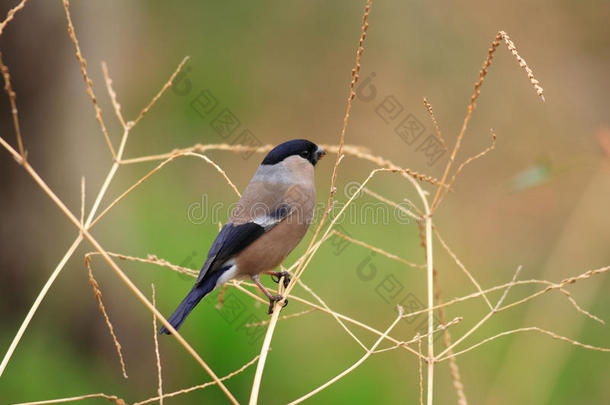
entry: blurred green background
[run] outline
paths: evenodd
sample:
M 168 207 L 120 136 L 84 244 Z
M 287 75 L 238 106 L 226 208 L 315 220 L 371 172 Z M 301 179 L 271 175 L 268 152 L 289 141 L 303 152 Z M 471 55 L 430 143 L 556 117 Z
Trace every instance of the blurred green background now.
M 440 232 L 484 288 L 509 281 L 517 265 L 524 265 L 520 278 L 557 281 L 610 263 L 610 164 L 597 139 L 607 139 L 610 47 L 609 2 L 535 1 L 446 3 L 378 0 L 373 4 L 360 77 L 372 79 L 378 94 L 373 101 L 354 100 L 346 143 L 361 145 L 403 166 L 440 178 L 446 157 L 431 165 L 415 145 L 407 145 L 379 115 L 378 106 L 389 95 L 403 106 L 401 118 L 411 113 L 431 135 L 433 128 L 421 103 L 424 96 L 430 99 L 447 140 L 453 144 L 487 48 L 499 29 L 507 31 L 545 89 L 547 103 L 541 103 L 521 69 L 502 44 L 497 52 L 459 155 L 462 160 L 489 145 L 489 127 L 498 135 L 497 149 L 465 170 L 435 217 Z M 161 153 L 199 143 L 218 143 L 226 141 L 190 105 L 195 96 L 206 89 L 242 122 L 238 132 L 247 127 L 263 145 L 300 137 L 327 144 L 338 142 L 364 5 L 364 1 L 216 2 L 74 1 L 70 10 L 110 136 L 117 147 L 122 132 L 105 89 L 100 62 L 106 60 L 126 119 L 134 119 L 186 55 L 192 56 L 186 70 L 193 90 L 185 96 L 169 91 L 129 135 L 126 158 Z M 82 255 L 91 250 L 84 242 L 61 274 L 33 320 L 0 381 L 0 404 L 103 392 L 134 402 L 157 394 L 151 315 L 98 257 L 93 260 L 94 271 L 124 353 L 129 379 L 122 378 L 116 352 L 90 287 Z M 85 90 L 60 1 L 31 1 L 6 28 L 0 42 L 4 61 L 11 69 L 29 161 L 75 213 L 80 208 L 80 176 L 87 180 L 87 210 L 112 162 Z M 610 404 L 609 354 L 589 351 L 534 333 L 507 336 L 457 358 L 468 401 L 474 404 Z M 236 197 L 215 171 L 199 159 L 185 158 L 173 162 L 119 204 L 92 232 L 108 251 L 143 257 L 150 253 L 197 270 L 218 229 L 210 219 L 190 222 L 186 211 L 197 202 L 230 204 Z M 77 234 L 75 229 L 6 152 L 0 156 L 0 350 L 4 354 L 36 295 Z M 330 242 L 316 256 L 303 278 L 333 309 L 384 331 L 395 316 L 393 304 L 407 295 L 426 302 L 425 274 L 352 244 L 342 250 Z M 316 312 L 278 323 L 263 379 L 260 403 L 284 404 L 314 389 L 354 363 L 364 352 L 329 315 Z M 219 376 L 228 374 L 259 353 L 262 342 L 241 326 L 246 318 L 266 319 L 265 307 L 229 289 L 245 310 L 239 319 L 226 318 L 208 299 L 194 311 L 181 331 Z M 417 358 L 400 349 L 372 356 L 353 373 L 311 399 L 310 403 L 416 403 L 418 399 Z M 524 326 L 538 326 L 592 345 L 608 347 L 610 329 L 578 314 L 560 292 L 554 292 L 496 316 L 459 346 L 463 348 L 501 331 Z M 415 262 L 425 262 L 415 224 L 375 224 L 358 220 L 341 224 L 345 233 Z M 192 280 L 155 266 L 120 261 L 120 265 L 147 295 L 155 283 L 159 308 L 168 315 L 190 287 Z M 166 393 L 210 380 L 173 338 L 159 339 Z M 603 274 L 568 287 L 581 306 L 605 320 L 610 320 L 610 280 Z M 472 293 L 475 288 L 436 243 L 439 280 L 444 300 Z M 263 156 L 208 152 L 242 190 Z M 370 183 L 371 189 L 396 201 L 417 198 L 409 184 L 395 175 L 381 174 Z M 487 311 L 482 299 L 448 307 L 447 318 L 464 317 L 463 323 L 451 329 L 454 339 L 477 322 Z M 109 203 L 157 163 L 121 166 L 102 206 Z M 345 201 L 344 187 L 352 181 L 362 181 L 374 167 L 347 156 L 339 172 L 337 200 Z M 457 403 L 446 361 L 436 368 L 435 404 Z M 227 403 L 219 388 L 211 387 L 164 401 L 168 404 Z M 253 366 L 226 383 L 241 402 L 247 401 L 254 372 Z M 326 201 L 334 155 L 317 166 L 318 200 Z M 4 138 L 14 142 L 9 103 L 3 93 L 0 102 L 0 130 Z M 391 275 L 403 286 L 398 298 L 385 302 L 378 286 Z M 407 341 L 417 332 L 421 320 L 401 323 L 391 335 Z M 538 290 L 524 285 L 511 290 L 508 303 Z M 364 343 L 371 346 L 376 336 L 353 326 Z M 307 308 L 293 300 L 283 313 L 295 313 Z M 367 267 L 376 275 L 368 282 L 358 275 Z M 305 240 L 286 262 L 291 264 L 305 248 Z M 365 195 L 355 202 L 356 208 L 374 200 Z M 1 16 L 17 1 L 5 1 L 0 8 Z M 310 299 L 308 293 L 297 287 L 295 294 Z

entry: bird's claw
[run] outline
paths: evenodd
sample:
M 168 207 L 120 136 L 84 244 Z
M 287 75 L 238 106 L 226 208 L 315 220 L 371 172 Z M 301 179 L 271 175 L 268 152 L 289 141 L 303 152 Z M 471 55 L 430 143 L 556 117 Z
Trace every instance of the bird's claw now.
M 271 296 L 269 305 L 268 312 L 269 315 L 273 313 L 273 310 L 275 303 L 280 301 L 285 298 L 284 297 L 280 295 L 274 295 L 276 296 Z M 283 303 L 282 308 L 286 306 L 288 304 L 288 300 L 287 298 L 284 302 L 284 305 Z
M 287 271 L 282 271 L 271 275 L 272 281 L 276 282 L 274 283 L 279 283 L 282 277 L 284 278 L 284 283 L 283 281 L 284 288 L 287 288 L 290 282 L 291 278 L 290 273 L 286 272 Z

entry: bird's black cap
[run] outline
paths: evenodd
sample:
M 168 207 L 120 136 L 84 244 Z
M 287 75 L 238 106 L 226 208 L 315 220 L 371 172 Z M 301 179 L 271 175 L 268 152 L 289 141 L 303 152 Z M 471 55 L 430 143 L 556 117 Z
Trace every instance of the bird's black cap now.
M 297 155 L 309 161 L 314 166 L 320 158 L 325 154 L 325 151 L 312 142 L 302 139 L 297 139 L 282 143 L 272 149 L 261 163 L 263 165 L 273 165 L 282 161 L 288 157 Z

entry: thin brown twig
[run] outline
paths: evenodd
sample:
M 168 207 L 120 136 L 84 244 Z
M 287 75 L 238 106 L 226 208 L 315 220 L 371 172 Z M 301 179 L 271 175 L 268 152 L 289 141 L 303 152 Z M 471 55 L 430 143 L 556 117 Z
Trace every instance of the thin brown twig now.
M 451 358 L 449 363 L 450 373 L 452 377 L 452 382 L 458 398 L 458 405 L 468 405 L 464 390 L 464 386 L 461 380 L 461 376 L 457 362 L 454 358 Z M 434 273 L 434 281 L 436 298 L 436 302 L 441 305 L 443 301 L 437 272 L 436 270 Z M 445 347 L 451 347 L 451 335 L 448 327 L 444 330 L 443 337 Z M 438 312 L 441 324 L 446 323 L 446 316 L 444 308 L 439 308 Z M 452 349 L 447 354 L 453 354 Z
M 2 34 L 4 29 L 9 22 L 14 19 L 15 14 L 19 11 L 24 8 L 24 7 L 27 2 L 27 0 L 22 0 L 18 5 L 9 10 L 6 17 L 0 24 L 0 37 Z
M 96 117 L 104 136 L 110 151 L 114 159 L 116 160 L 117 156 L 102 117 L 102 112 L 97 102 L 97 99 L 94 93 L 92 80 L 89 77 L 86 68 L 86 61 L 82 54 L 72 21 L 69 9 L 69 0 L 63 0 L 63 4 L 68 24 L 68 32 L 71 39 L 75 46 L 75 51 L 76 57 L 80 64 L 81 72 L 86 84 L 86 90 L 93 103 Z
M 80 221 L 83 226 L 84 226 L 85 222 L 84 223 L 85 207 L 85 196 L 86 198 L 85 191 L 85 178 L 83 175 L 81 178 L 81 202 L 80 217 Z
M 423 213 L 416 205 L 406 198 L 405 197 L 405 202 L 411 206 L 417 213 L 417 215 L 403 206 L 398 203 L 387 198 L 373 191 L 366 187 L 361 190 L 365 193 L 368 194 L 374 198 L 395 208 L 400 210 L 405 213 L 409 216 L 417 221 L 420 221 L 424 215 Z
M 423 364 L 422 357 L 418 357 L 418 365 L 419 387 L 419 399 L 420 405 L 423 405 Z M 421 355 L 422 351 L 422 340 L 418 338 L 418 351 Z
M 23 145 L 21 133 L 18 116 L 18 111 L 16 101 L 16 93 L 12 90 L 11 79 L 10 74 L 8 68 L 4 63 L 2 59 L 2 54 L 0 51 L 0 70 L 3 76 L 5 84 L 4 88 L 8 96 L 11 107 L 11 111 L 13 123 L 15 134 L 17 141 L 19 152 L 24 159 L 26 159 L 26 153 Z M 0 35 L 1 33 L 1 27 L 0 28 Z M 20 4 L 24 4 L 24 2 Z
M 426 265 L 416 264 L 408 261 L 400 257 L 385 251 L 385 250 L 375 247 L 365 242 L 355 239 L 335 230 L 333 230 L 332 234 L 337 236 L 350 242 L 364 247 L 370 250 L 380 254 L 393 260 L 395 260 L 405 264 L 411 267 L 418 268 L 426 268 Z
M 102 60 L 101 65 L 108 93 L 110 97 L 115 113 L 121 124 L 124 129 L 127 129 L 127 126 L 122 114 L 121 110 L 121 106 L 117 99 L 117 95 L 112 86 L 112 80 L 108 72 L 108 68 L 106 62 Z
M 492 138 L 492 143 L 485 149 L 477 154 L 470 157 L 460 164 L 457 169 L 452 176 L 451 180 L 448 182 L 449 187 L 445 189 L 438 201 L 437 205 L 441 203 L 448 193 L 448 192 L 452 187 L 457 177 L 463 169 L 465 167 L 469 164 L 478 159 L 482 157 L 491 151 L 495 149 L 496 141 L 496 135 L 492 128 L 490 130 L 490 134 Z
M 191 152 L 185 152 L 173 155 L 168 158 L 146 174 L 124 192 L 105 208 L 95 219 L 91 224 L 92 227 L 115 206 L 124 198 L 136 188 L 160 170 L 166 165 L 178 157 L 187 156 L 193 156 L 204 160 L 218 171 L 237 195 L 240 196 L 240 192 L 235 185 L 229 178 L 224 170 L 213 161 L 206 156 Z
M 206 383 L 165 394 L 162 396 L 153 397 L 139 402 L 134 403 L 133 405 L 145 405 L 145 404 L 161 400 L 164 398 L 170 398 L 188 393 L 197 390 L 202 389 L 215 384 L 216 382 L 212 381 Z M 220 377 L 220 381 L 224 381 L 231 378 L 236 375 L 244 371 L 252 365 L 258 360 L 259 356 L 258 355 L 238 369 L 227 375 L 221 378 Z
M 114 395 L 109 395 L 102 393 L 98 393 L 94 394 L 90 394 L 72 397 L 58 399 L 30 402 L 15 404 L 13 405 L 40 405 L 61 403 L 81 401 L 81 400 L 95 398 L 102 398 L 118 405 L 127 405 L 127 403 L 122 399 Z
M 564 336 L 559 335 L 553 332 L 535 326 L 533 327 L 525 327 L 502 332 L 481 341 L 461 351 L 455 353 L 450 357 L 456 357 L 468 352 L 484 344 L 503 336 L 521 332 L 536 331 L 550 336 L 554 339 L 561 340 L 576 346 L 591 350 L 606 352 L 610 352 L 610 348 L 604 348 L 582 343 Z M 438 358 L 436 362 L 441 362 L 447 360 L 449 356 Z
M 124 359 L 122 353 L 122 347 L 116 335 L 112 324 L 107 313 L 104 305 L 102 301 L 102 294 L 99 285 L 93 276 L 91 265 L 91 258 L 88 254 L 85 257 L 85 263 L 88 270 L 89 281 L 94 293 L 94 295 L 98 303 L 98 307 L 104 318 L 109 331 L 114 343 L 120 362 L 123 375 L 126 380 L 128 378 L 125 365 Z
M 473 333 L 479 328 L 498 311 L 508 294 L 520 272 L 523 266 L 518 266 L 513 276 L 511 283 L 505 288 L 503 293 L 501 297 L 496 304 L 481 320 L 449 346 L 446 349 L 436 356 L 436 358 L 440 358 L 448 353 Z
M 178 67 L 170 77 L 170 78 L 153 98 L 147 106 L 143 108 L 135 120 L 134 119 L 133 125 L 136 125 L 164 93 L 173 83 L 174 80 L 187 61 L 190 59 L 190 56 L 185 56 L 178 66 Z
M 384 339 L 389 333 L 398 323 L 402 318 L 402 309 L 399 305 L 399 313 L 395 320 L 389 326 L 384 333 L 362 357 L 351 366 L 333 378 L 328 381 L 317 388 L 293 401 L 287 405 L 295 405 L 313 396 L 342 378 L 354 370 L 358 367 L 367 359 L 372 355 L 375 350 Z
M 288 315 L 285 315 L 278 318 L 278 321 L 281 320 L 289 319 L 299 317 L 313 312 L 316 311 L 316 308 L 310 308 L 305 310 Z M 255 323 L 249 323 L 245 324 L 245 327 L 258 327 L 267 325 L 270 321 L 268 320 L 267 320 Z
M 163 388 L 162 371 L 158 340 L 157 323 L 156 318 L 153 313 L 152 321 L 153 325 L 153 336 L 155 352 L 157 372 L 158 383 L 158 387 L 157 391 L 159 395 L 159 404 L 163 405 Z M 152 293 L 152 304 L 156 307 L 155 287 L 153 283 L 151 283 Z
M 458 266 L 466 275 L 475 286 L 480 293 L 486 303 L 491 310 L 492 305 L 487 296 L 477 281 L 455 254 L 440 235 L 438 229 L 434 225 L 433 230 L 437 238 L 443 247 Z

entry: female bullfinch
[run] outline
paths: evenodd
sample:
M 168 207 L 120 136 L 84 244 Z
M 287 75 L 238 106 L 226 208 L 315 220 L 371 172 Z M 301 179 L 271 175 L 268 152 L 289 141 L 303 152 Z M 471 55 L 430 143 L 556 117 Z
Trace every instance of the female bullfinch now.
M 277 283 L 282 275 L 286 286 L 289 281 L 288 274 L 273 271 L 299 243 L 305 234 L 313 217 L 315 201 L 314 167 L 320 158 L 325 155 L 325 151 L 312 142 L 305 140 L 291 140 L 277 146 L 270 151 L 261 163 L 227 222 L 222 228 L 211 247 L 194 286 L 168 320 L 175 329 L 179 328 L 192 310 L 203 298 L 217 287 L 232 279 L 252 279 L 270 300 L 269 313 L 271 313 L 275 302 L 279 301 L 284 297 L 270 294 L 259 281 L 259 274 L 264 273 L 277 277 Z M 159 333 L 171 334 L 164 326 Z

